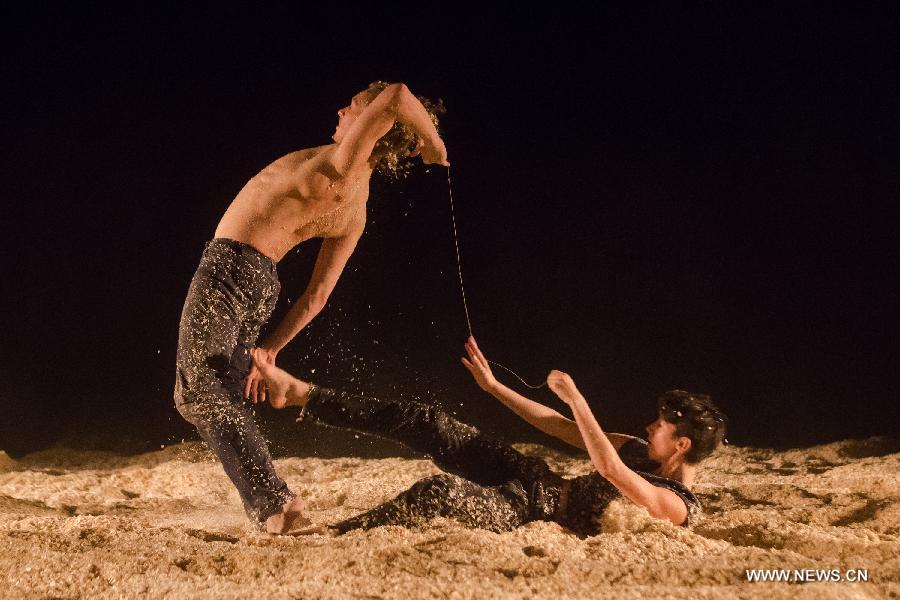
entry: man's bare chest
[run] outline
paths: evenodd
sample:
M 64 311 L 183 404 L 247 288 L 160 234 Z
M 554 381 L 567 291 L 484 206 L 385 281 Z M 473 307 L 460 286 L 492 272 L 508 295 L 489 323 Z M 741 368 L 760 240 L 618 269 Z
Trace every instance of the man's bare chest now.
M 312 237 L 337 237 L 343 235 L 365 208 L 369 193 L 369 181 L 370 171 L 361 171 L 341 176 L 330 177 L 320 169 L 311 168 L 316 157 L 313 151 L 304 151 L 285 157 L 256 176 L 256 195 L 263 213 L 268 213 L 265 220 L 291 236 L 296 244 Z
M 317 215 L 312 219 L 299 225 L 293 232 L 300 242 L 314 237 L 340 237 L 349 231 L 361 211 L 365 211 L 365 199 L 358 201 L 345 201 L 331 210 Z

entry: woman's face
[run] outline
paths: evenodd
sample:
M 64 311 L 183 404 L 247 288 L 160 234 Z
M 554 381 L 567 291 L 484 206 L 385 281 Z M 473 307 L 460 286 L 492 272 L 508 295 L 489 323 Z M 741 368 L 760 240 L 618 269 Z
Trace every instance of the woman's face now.
M 661 463 L 666 461 L 678 452 L 676 444 L 680 438 L 676 434 L 676 426 L 665 420 L 660 416 L 645 428 L 648 435 L 648 457 L 657 462 Z

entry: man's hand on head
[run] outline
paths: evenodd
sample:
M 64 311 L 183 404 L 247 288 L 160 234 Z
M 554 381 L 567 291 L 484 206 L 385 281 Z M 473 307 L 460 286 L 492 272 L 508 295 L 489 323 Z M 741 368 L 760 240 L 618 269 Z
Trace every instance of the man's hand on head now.
M 437 164 L 448 167 L 450 166 L 448 159 L 447 151 L 446 147 L 441 139 L 437 138 L 433 143 L 422 143 L 417 149 L 417 153 L 421 155 L 422 160 L 424 164 Z

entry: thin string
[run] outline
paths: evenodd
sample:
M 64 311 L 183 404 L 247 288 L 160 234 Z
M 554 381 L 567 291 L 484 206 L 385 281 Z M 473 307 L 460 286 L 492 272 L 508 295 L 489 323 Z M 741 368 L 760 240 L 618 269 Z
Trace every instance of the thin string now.
M 520 376 L 510 369 L 492 360 L 488 359 L 488 362 L 493 365 L 505 370 L 517 379 L 524 385 L 529 388 L 534 389 L 539 389 L 547 385 L 546 380 L 539 385 L 534 385 L 530 384 L 523 380 Z
M 456 251 L 459 279 L 466 319 L 470 336 L 474 337 L 466 300 L 461 269 L 461 263 L 456 223 L 455 218 L 455 213 L 452 192 L 450 169 L 448 165 L 447 170 L 448 187 L 450 202 L 455 247 Z
M 461 292 L 465 313 L 467 323 L 470 336 L 474 337 L 465 294 L 461 269 L 461 260 L 458 241 L 458 235 L 455 217 L 455 212 L 452 193 L 452 183 L 449 165 L 447 168 L 447 175 L 454 239 L 457 261 L 459 280 Z M 488 359 L 488 363 L 496 366 L 508 372 L 528 388 L 535 389 L 540 389 L 546 385 L 546 380 L 539 385 L 531 385 L 523 379 L 515 372 L 501 364 Z

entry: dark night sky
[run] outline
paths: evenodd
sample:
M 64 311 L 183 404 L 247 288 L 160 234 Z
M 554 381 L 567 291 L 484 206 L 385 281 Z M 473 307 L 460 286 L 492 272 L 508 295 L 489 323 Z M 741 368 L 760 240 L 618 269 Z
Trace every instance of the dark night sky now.
M 900 278 L 896 204 L 900 194 L 900 76 L 897 8 L 870 8 L 823 13 L 814 5 L 767 13 L 734 3 L 699 3 L 688 9 L 538 13 L 453 15 L 435 6 L 416 14 L 364 15 L 344 7 L 333 12 L 165 14 L 90 12 L 4 16 L 2 76 L 5 184 L 0 448 L 17 454 L 60 440 L 123 449 L 150 448 L 191 435 L 171 404 L 177 328 L 182 302 L 203 246 L 232 197 L 263 165 L 292 150 L 328 142 L 340 106 L 373 78 L 406 82 L 415 93 L 443 98 L 449 110 L 441 127 L 451 159 L 465 281 L 475 333 L 489 356 L 538 381 L 553 367 L 571 373 L 607 428 L 634 433 L 653 417 L 655 395 L 672 386 L 711 393 L 731 417 L 730 440 L 739 444 L 789 446 L 897 432 Z M 492 434 L 512 440 L 540 440 L 471 383 L 458 361 L 467 331 L 458 288 L 445 173 L 419 166 L 405 183 L 373 182 L 367 231 L 327 308 L 280 356 L 279 365 L 324 384 L 440 402 Z M 310 242 L 279 264 L 284 291 L 275 319 L 306 284 L 318 245 Z M 291 451 L 289 419 L 261 409 L 279 451 Z M 343 440 L 305 429 L 306 451 Z M 532 397 L 563 408 L 545 389 Z

